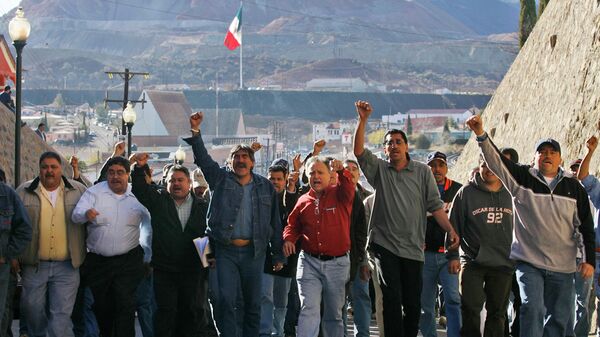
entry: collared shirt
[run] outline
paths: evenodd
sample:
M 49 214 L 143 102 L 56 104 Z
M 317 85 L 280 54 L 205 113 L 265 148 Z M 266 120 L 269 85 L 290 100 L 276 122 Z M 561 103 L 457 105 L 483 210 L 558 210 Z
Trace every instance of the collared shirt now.
M 193 202 L 193 198 L 191 197 L 191 193 L 189 193 L 184 201 L 184 202 L 179 205 L 175 200 L 173 200 L 182 228 L 182 230 L 185 230 L 185 227 L 189 219 L 191 213 Z
M 253 197 L 253 193 L 254 184 L 252 179 L 247 185 L 243 185 L 243 194 L 241 203 L 240 208 L 238 212 L 234 226 L 231 238 L 234 239 L 251 239 L 253 235 L 253 229 L 252 225 L 253 221 L 253 203 L 252 199 Z
M 404 169 L 397 171 L 389 162 L 378 158 L 369 150 L 365 149 L 362 155 L 357 158 L 361 169 L 370 184 L 375 188 L 376 195 L 370 222 L 371 237 L 370 241 L 383 247 L 397 256 L 418 261 L 424 261 L 423 247 L 426 233 L 426 215 L 443 207 L 437 185 L 430 167 L 425 164 L 411 160 Z
M 355 188 L 351 180 L 353 175 L 346 168 L 339 176 L 338 185 L 327 187 L 319 197 L 312 189 L 306 194 L 300 197 L 296 205 L 288 218 L 288 224 L 285 228 L 283 236 L 284 240 L 294 243 L 301 237 L 302 249 L 309 253 L 336 256 L 342 255 L 350 251 L 350 218 L 355 192 Z
M 140 226 L 141 222 L 148 223 L 149 215 L 147 210 L 136 198 L 131 191 L 131 187 L 121 196 L 111 191 L 106 181 L 90 187 L 82 196 L 72 214 L 72 220 L 76 223 L 87 223 L 86 212 L 90 209 L 94 209 L 99 213 L 94 221 L 88 222 L 88 235 L 86 241 L 87 247 L 90 252 L 105 256 L 114 256 L 124 254 L 139 245 L 140 239 Z

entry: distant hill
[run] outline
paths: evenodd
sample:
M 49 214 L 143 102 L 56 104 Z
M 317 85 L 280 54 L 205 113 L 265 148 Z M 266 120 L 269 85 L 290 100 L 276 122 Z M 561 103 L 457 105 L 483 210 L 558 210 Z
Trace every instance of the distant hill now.
M 519 7 L 499 0 L 245 0 L 243 17 L 245 77 L 247 86 L 255 86 L 267 80 L 277 80 L 277 75 L 290 71 L 298 73 L 327 59 L 348 59 L 369 69 L 371 79 L 395 87 L 419 90 L 447 87 L 457 91 L 470 91 L 479 87 L 481 92 L 491 92 L 505 73 L 517 53 L 516 42 L 511 40 L 487 39 L 489 35 L 500 36 L 516 32 Z M 152 75 L 143 85 L 187 84 L 195 88 L 210 88 L 218 71 L 222 85 L 234 88 L 237 82 L 238 52 L 231 52 L 222 46 L 224 34 L 239 5 L 239 0 L 202 1 L 198 0 L 21 0 L 32 26 L 32 33 L 24 54 L 24 65 L 28 71 L 26 85 L 31 88 L 62 87 L 91 89 L 116 85 L 106 79 L 103 71 L 127 66 L 134 70 L 150 71 Z M 6 22 L 15 14 L 11 11 L 1 19 L 0 30 L 6 29 Z M 401 84 L 404 76 L 410 76 L 415 79 Z M 310 72 L 317 78 L 327 74 Z

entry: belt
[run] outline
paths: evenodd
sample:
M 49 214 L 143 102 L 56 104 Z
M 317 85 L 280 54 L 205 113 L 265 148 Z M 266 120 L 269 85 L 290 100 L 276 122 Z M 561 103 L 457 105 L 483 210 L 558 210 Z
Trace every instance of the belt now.
M 311 256 L 321 260 L 323 261 L 327 261 L 342 257 L 346 256 L 349 253 L 342 254 L 344 255 L 335 256 L 320 254 L 315 254 L 305 251 L 304 252 L 304 253 Z
M 242 247 L 246 246 L 250 244 L 250 240 L 248 239 L 232 239 L 231 242 L 231 244 L 237 247 Z

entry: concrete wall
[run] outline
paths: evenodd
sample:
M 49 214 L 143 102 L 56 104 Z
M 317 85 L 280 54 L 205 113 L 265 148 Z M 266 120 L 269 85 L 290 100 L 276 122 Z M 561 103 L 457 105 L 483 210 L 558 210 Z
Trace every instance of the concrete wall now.
M 533 159 L 535 142 L 540 138 L 553 137 L 561 143 L 563 159 L 567 164 L 575 158 L 583 156 L 585 148 L 584 144 L 588 137 L 598 133 L 597 124 L 600 119 L 600 19 L 600 1 L 584 0 L 552 0 L 535 27 L 535 28 L 486 108 L 483 116 L 484 128 L 489 131 L 495 129 L 494 141 L 499 147 L 506 146 L 514 147 L 519 152 L 521 162 L 528 163 Z M 465 181 L 470 169 L 476 165 L 478 149 L 476 142 L 472 138 L 465 148 L 455 167 L 450 171 L 450 176 L 460 181 Z M 591 173 L 599 174 L 600 155 L 597 154 L 591 165 Z

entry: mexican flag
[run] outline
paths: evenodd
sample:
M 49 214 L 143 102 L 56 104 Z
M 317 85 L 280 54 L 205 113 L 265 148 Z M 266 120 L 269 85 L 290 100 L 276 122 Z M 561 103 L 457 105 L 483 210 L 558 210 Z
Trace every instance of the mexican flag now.
M 242 7 L 241 5 L 236 15 L 230 24 L 228 32 L 224 40 L 224 45 L 230 50 L 234 50 L 242 44 L 242 32 L 241 28 L 242 24 Z

